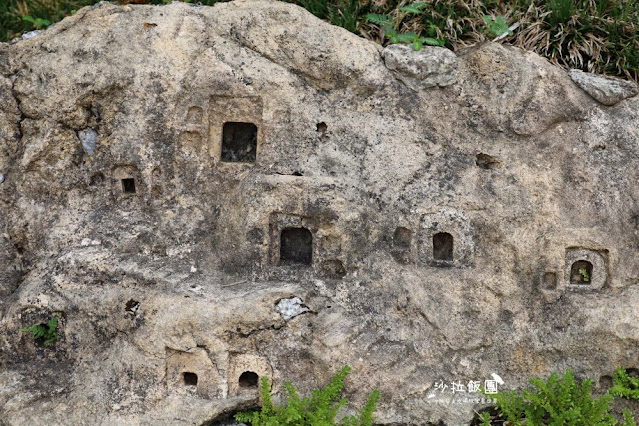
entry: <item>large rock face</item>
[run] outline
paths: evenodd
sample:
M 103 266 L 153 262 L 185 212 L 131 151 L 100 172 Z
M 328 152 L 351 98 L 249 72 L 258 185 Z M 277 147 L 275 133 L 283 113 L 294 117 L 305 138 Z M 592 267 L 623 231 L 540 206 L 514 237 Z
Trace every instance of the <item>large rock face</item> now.
M 531 53 L 491 43 L 464 50 L 438 80 L 455 84 L 427 89 L 410 75 L 411 88 L 385 65 L 381 47 L 321 21 L 295 5 L 266 1 L 238 1 L 209 8 L 186 5 L 122 7 L 105 3 L 85 9 L 33 38 L 0 47 L 0 227 L 0 420 L 7 424 L 203 424 L 255 403 L 255 378 L 267 375 L 281 396 L 284 380 L 293 380 L 304 392 L 324 384 L 344 363 L 354 368 L 346 387 L 357 406 L 374 387 L 383 393 L 378 422 L 388 424 L 462 423 L 482 406 L 451 392 L 451 383 L 485 382 L 495 372 L 505 381 L 500 390 L 525 386 L 528 378 L 571 368 L 581 377 L 608 377 L 616 366 L 637 367 L 639 360 L 639 256 L 639 98 L 630 98 L 606 108 L 575 85 L 567 74 Z M 19 329 L 44 322 L 62 312 L 57 343 L 47 348 Z M 395 63 L 414 64 L 423 59 L 395 59 Z

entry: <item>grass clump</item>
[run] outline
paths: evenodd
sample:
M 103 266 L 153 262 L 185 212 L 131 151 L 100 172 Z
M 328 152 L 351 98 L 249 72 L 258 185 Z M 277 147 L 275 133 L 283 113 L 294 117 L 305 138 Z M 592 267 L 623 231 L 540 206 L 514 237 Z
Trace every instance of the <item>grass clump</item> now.
M 602 426 L 612 426 L 620 424 L 624 426 L 636 426 L 635 421 L 630 411 L 624 410 L 623 414 L 624 418 L 621 423 L 610 413 L 610 404 L 615 396 L 611 391 L 598 398 L 594 397 L 591 392 L 593 383 L 589 378 L 580 383 L 576 380 L 572 371 L 567 369 L 562 378 L 555 372 L 545 381 L 536 378 L 529 380 L 534 389 L 526 389 L 520 395 L 513 391 L 488 395 L 497 401 L 496 406 L 499 420 L 505 420 L 509 426 L 540 426 L 544 425 L 553 426 L 579 426 L 583 425 Z M 494 419 L 489 413 L 485 412 L 480 415 L 479 419 L 482 426 L 491 426 Z M 620 381 L 623 376 L 619 373 Z
M 500 42 L 515 45 L 534 52 L 565 68 L 575 68 L 590 72 L 609 74 L 639 81 L 639 0 L 435 0 L 411 2 L 404 0 L 285 0 L 301 6 L 320 18 L 364 37 L 382 44 L 406 42 L 418 50 L 423 44 L 442 45 L 454 50 L 505 34 Z M 3 0 L 0 4 L 0 41 L 7 41 L 29 30 L 46 27 L 49 22 L 56 22 L 84 6 L 94 4 L 99 0 Z M 172 0 L 118 0 L 122 3 L 166 4 Z M 191 3 L 212 5 L 221 0 L 182 0 Z M 519 24 L 515 31 L 509 30 L 515 24 Z
M 631 0 L 433 0 L 426 2 L 410 2 L 403 0 L 348 0 L 348 7 L 344 7 L 347 0 L 288 0 L 301 5 L 319 17 L 382 44 L 411 41 L 422 37 L 432 39 L 454 50 L 493 38 L 507 32 L 502 42 L 518 46 L 535 52 L 564 68 L 575 68 L 590 72 L 610 74 L 639 81 L 639 2 Z M 517 31 L 508 31 L 508 27 L 519 23 Z M 331 14 L 315 12 L 321 9 L 333 10 Z M 397 34 L 410 36 L 398 41 Z M 339 23 L 345 20 L 350 23 L 347 28 Z
M 296 388 L 289 381 L 284 384 L 287 392 L 287 401 L 285 405 L 276 406 L 273 402 L 270 392 L 270 384 L 268 378 L 262 377 L 260 384 L 260 394 L 262 402 L 261 410 L 237 413 L 235 417 L 236 421 L 249 423 L 253 426 L 270 426 L 274 425 L 283 426 L 289 425 L 294 426 L 327 426 L 331 425 L 360 426 L 371 426 L 373 421 L 373 413 L 376 409 L 380 398 L 380 393 L 376 390 L 372 392 L 358 416 L 344 417 L 340 422 L 336 423 L 338 412 L 348 403 L 347 399 L 341 397 L 344 385 L 344 381 L 350 372 L 350 366 L 344 366 L 340 372 L 332 379 L 328 386 L 321 389 L 315 389 L 310 397 L 301 398 Z

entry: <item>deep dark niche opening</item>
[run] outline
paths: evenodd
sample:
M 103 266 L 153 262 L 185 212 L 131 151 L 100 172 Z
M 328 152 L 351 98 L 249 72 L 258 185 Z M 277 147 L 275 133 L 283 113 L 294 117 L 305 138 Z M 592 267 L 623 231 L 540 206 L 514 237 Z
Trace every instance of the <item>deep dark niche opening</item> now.
M 446 261 L 453 261 L 453 237 L 451 234 L 444 232 L 433 235 L 433 256 L 435 260 Z
M 327 129 L 327 125 L 325 122 L 321 122 L 316 124 L 316 128 L 317 132 L 324 133 L 326 133 Z
M 257 140 L 257 129 L 256 125 L 252 123 L 234 122 L 226 122 L 223 127 L 222 147 L 221 154 L 221 160 L 225 162 L 256 162 Z
M 480 153 L 476 155 L 476 165 L 480 168 L 486 170 L 492 169 L 498 162 L 495 158 L 489 155 L 482 153 Z
M 240 375 L 238 383 L 240 388 L 257 388 L 258 384 L 259 377 L 257 373 L 250 371 L 246 371 Z
M 183 374 L 184 382 L 185 386 L 197 386 L 198 379 L 197 374 L 190 372 L 184 372 Z
M 393 244 L 396 248 L 406 250 L 410 249 L 411 241 L 412 237 L 412 233 L 409 229 L 402 227 L 398 227 L 395 231 L 393 237 Z
M 281 231 L 280 246 L 280 261 L 283 263 L 298 263 L 308 265 L 310 265 L 312 261 L 312 234 L 307 228 L 288 228 Z
M 580 260 L 573 263 L 571 267 L 570 279 L 570 283 L 573 284 L 589 285 L 592 281 L 593 265 L 589 262 L 584 260 Z
M 121 180 L 123 192 L 127 194 L 135 194 L 136 192 L 135 179 L 131 178 L 125 178 Z

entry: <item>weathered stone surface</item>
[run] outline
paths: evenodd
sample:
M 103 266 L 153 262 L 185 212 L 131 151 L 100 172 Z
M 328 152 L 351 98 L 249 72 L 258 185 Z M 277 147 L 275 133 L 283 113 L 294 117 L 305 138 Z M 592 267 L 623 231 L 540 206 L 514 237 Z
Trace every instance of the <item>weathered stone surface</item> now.
M 637 367 L 639 334 L 638 178 L 639 97 L 606 109 L 574 85 L 567 74 L 531 52 L 489 43 L 458 52 L 457 84 L 415 92 L 387 68 L 379 46 L 320 21 L 294 5 L 258 0 L 195 7 L 180 3 L 160 7 L 100 5 L 84 9 L 32 38 L 0 47 L 0 171 L 8 176 L 0 186 L 0 325 L 0 419 L 6 424 L 207 424 L 256 403 L 255 377 L 268 376 L 281 397 L 285 380 L 292 380 L 304 392 L 323 384 L 347 362 L 354 368 L 346 387 L 356 405 L 375 387 L 383 391 L 378 420 L 382 424 L 467 423 L 479 405 L 439 391 L 436 384 L 490 380 L 497 373 L 507 390 L 527 385 L 528 377 L 571 367 L 579 376 L 608 377 L 616 366 Z M 62 312 L 58 342 L 52 348 L 39 345 L 19 328 L 47 321 L 55 312 Z M 286 321 L 277 310 L 277 302 L 298 297 L 310 311 Z M 574 280 L 573 265 L 590 260 L 593 286 Z M 88 157 L 77 134 L 87 128 L 97 132 L 96 150 Z
M 419 51 L 414 51 L 412 47 L 405 45 L 396 44 L 387 46 L 383 51 L 383 55 L 387 68 L 393 71 L 394 75 L 412 89 L 418 91 L 426 88 L 450 86 L 456 82 L 455 72 L 457 67 L 457 57 L 453 52 L 445 48 L 429 46 L 426 46 Z
M 615 77 L 600 75 L 589 73 L 576 69 L 572 69 L 569 74 L 574 82 L 596 100 L 601 103 L 609 106 L 614 105 L 622 100 L 636 96 L 639 92 L 637 86 L 634 82 Z

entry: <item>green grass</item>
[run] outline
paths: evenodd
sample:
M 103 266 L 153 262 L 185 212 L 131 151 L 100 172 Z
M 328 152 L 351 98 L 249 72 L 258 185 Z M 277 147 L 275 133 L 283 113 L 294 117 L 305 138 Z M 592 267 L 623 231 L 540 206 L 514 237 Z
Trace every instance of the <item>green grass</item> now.
M 495 23 L 503 17 L 508 25 L 520 22 L 520 27 L 499 42 L 534 51 L 565 68 L 577 68 L 586 71 L 619 76 L 639 81 L 639 1 L 634 0 L 436 0 L 411 2 L 404 0 L 287 0 L 305 8 L 318 17 L 366 38 L 384 44 L 390 43 L 382 27 L 366 18 L 370 14 L 386 15 L 392 19 L 393 28 L 402 34 L 413 33 L 419 37 L 436 39 L 453 50 L 492 38 L 486 15 Z M 56 22 L 83 6 L 97 3 L 97 0 L 0 0 L 0 41 L 6 41 L 35 28 L 35 20 Z M 171 0 L 120 0 L 158 4 L 167 3 Z M 189 0 L 200 4 L 211 5 L 220 0 Z M 406 9 L 417 4 L 420 13 L 405 13 Z M 23 19 L 30 16 L 30 22 Z

